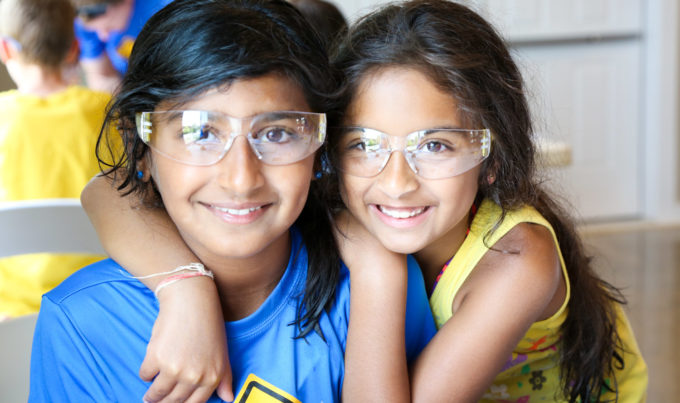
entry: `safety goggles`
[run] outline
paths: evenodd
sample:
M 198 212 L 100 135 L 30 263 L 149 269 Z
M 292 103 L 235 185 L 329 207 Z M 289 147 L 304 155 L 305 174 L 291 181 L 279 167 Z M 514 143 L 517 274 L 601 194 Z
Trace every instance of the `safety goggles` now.
M 107 3 L 99 3 L 95 4 L 92 4 L 79 7 L 76 9 L 76 13 L 79 18 L 85 22 L 93 20 L 105 14 L 106 14 L 109 4 Z
M 294 163 L 303 159 L 314 153 L 323 144 L 326 133 L 326 115 L 321 113 L 281 111 L 259 114 L 251 117 L 237 118 L 216 112 L 193 110 L 172 110 L 157 112 L 141 112 L 136 114 L 136 123 L 138 134 L 144 143 L 160 154 L 183 164 L 205 166 L 215 164 L 225 156 L 238 136 L 246 137 L 254 154 L 265 164 L 274 165 L 284 165 Z
M 491 132 L 487 129 L 474 130 L 438 128 L 415 131 L 405 136 L 395 136 L 374 129 L 359 127 L 345 127 L 340 129 L 341 136 L 335 153 L 339 170 L 350 175 L 362 177 L 372 177 L 377 175 L 385 168 L 393 152 L 401 152 L 413 172 L 425 179 L 437 179 L 453 177 L 464 173 L 481 163 L 490 154 Z

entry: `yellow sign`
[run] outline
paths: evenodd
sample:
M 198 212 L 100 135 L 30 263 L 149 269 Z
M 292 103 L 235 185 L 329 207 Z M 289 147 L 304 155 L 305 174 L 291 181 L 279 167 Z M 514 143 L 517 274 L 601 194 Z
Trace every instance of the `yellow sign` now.
M 129 58 L 131 54 L 135 39 L 130 37 L 124 37 L 119 44 L 117 49 L 117 53 L 121 56 L 126 59 L 130 59 Z
M 291 395 L 269 383 L 259 378 L 255 375 L 251 373 L 247 378 L 242 388 L 236 397 L 233 403 L 301 403 L 300 401 Z

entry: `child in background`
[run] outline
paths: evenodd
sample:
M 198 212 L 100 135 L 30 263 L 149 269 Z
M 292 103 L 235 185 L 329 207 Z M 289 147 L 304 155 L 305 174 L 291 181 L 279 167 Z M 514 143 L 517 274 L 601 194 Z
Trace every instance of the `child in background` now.
M 80 45 L 80 60 L 87 85 L 91 88 L 109 92 L 113 92 L 120 83 L 121 79 L 127 68 L 129 58 L 135 39 L 148 19 L 156 12 L 173 0 L 71 0 L 77 12 L 77 18 L 75 22 L 76 35 Z
M 31 370 L 31 401 L 123 401 L 158 400 L 147 392 L 149 385 L 137 376 L 160 308 L 180 285 L 207 278 L 219 292 L 223 318 L 218 325 L 224 345 L 224 326 L 229 337 L 229 357 L 239 401 L 258 401 L 268 395 L 276 401 L 338 401 L 345 372 L 344 358 L 349 318 L 349 272 L 339 261 L 328 219 L 317 197 L 313 171 L 320 165 L 316 153 L 325 137 L 325 109 L 335 86 L 325 50 L 307 22 L 291 5 L 281 1 L 235 0 L 176 0 L 151 18 L 138 37 L 127 74 L 107 116 L 107 126 L 119 127 L 126 151 L 109 172 L 129 202 L 136 194 L 144 197 L 139 216 L 143 224 L 157 212 L 167 215 L 173 225 L 163 228 L 154 227 L 156 239 L 172 238 L 179 230 L 180 238 L 205 265 L 189 264 L 165 278 L 151 291 L 126 271 L 127 265 L 106 260 L 79 271 L 44 297 L 34 339 Z M 434 331 L 420 271 L 411 265 L 410 311 L 389 305 L 390 312 L 400 312 L 401 329 L 408 313 L 405 335 L 401 339 L 402 355 L 417 356 Z M 218 378 L 204 380 L 213 387 L 193 388 L 193 384 L 167 385 L 163 371 L 153 380 L 169 401 L 216 401 L 211 395 Z M 140 251 L 127 259 L 143 265 L 145 257 Z M 206 310 L 199 306 L 184 317 L 182 323 Z M 140 245 L 146 253 L 150 244 Z
M 73 21 L 75 13 L 68 0 L 1 0 L 0 5 L 0 56 L 18 89 L 0 93 L 0 202 L 47 198 L 77 198 L 90 177 L 99 171 L 94 149 L 109 95 L 69 84 L 63 74 L 63 69 L 77 62 L 78 47 L 74 36 Z M 35 312 L 39 309 L 41 296 L 79 268 L 101 258 L 73 255 L 57 256 L 44 254 L 8 258 L 0 260 L 0 316 L 16 316 Z
M 501 38 L 486 21 L 463 5 L 441 0 L 416 0 L 386 7 L 361 19 L 352 29 L 333 60 L 346 74 L 340 105 L 342 129 L 329 135 L 332 165 L 336 170 L 341 200 L 335 202 L 336 209 L 351 212 L 350 222 L 357 221 L 390 251 L 413 254 L 422 269 L 428 289 L 432 291 L 430 302 L 439 331 L 418 359 L 412 371 L 412 393 L 415 401 L 485 401 L 508 402 L 559 401 L 600 401 L 641 402 L 646 398 L 647 370 L 622 307 L 623 298 L 617 289 L 595 275 L 568 214 L 542 188 L 534 176 L 535 167 L 530 116 L 520 74 Z
M 332 209 L 340 229 L 343 257 L 349 266 L 388 251 L 415 255 L 432 295 L 430 302 L 440 329 L 412 370 L 412 398 L 417 401 L 602 401 L 614 398 L 626 402 L 644 401 L 648 373 L 623 310 L 621 292 L 595 275 L 567 213 L 535 181 L 531 123 L 520 74 L 502 40 L 487 22 L 465 7 L 449 1 L 410 1 L 385 8 L 360 20 L 340 47 L 334 63 L 345 72 L 346 80 L 333 122 L 343 127 L 329 134 L 330 175 L 324 175 Z M 126 237 L 105 227 L 101 215 L 112 214 L 110 209 L 91 201 L 90 213 L 107 246 L 125 254 Z M 157 241 L 151 249 L 164 252 L 148 263 L 157 270 L 183 261 L 168 262 L 168 252 L 177 255 L 178 245 L 166 246 Z M 378 350 L 397 329 L 384 329 L 381 338 L 370 339 Z M 190 297 L 192 284 L 174 291 Z M 376 275 L 374 290 L 387 278 Z M 101 191 L 101 203 L 110 197 Z M 376 238 L 387 251 L 376 247 Z M 399 365 L 400 356 L 394 356 L 393 363 Z

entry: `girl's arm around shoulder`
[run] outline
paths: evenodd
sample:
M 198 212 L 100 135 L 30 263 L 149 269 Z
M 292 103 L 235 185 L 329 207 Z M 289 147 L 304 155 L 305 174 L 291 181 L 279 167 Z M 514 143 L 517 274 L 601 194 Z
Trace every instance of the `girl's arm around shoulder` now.
M 550 231 L 543 226 L 526 223 L 516 226 L 495 244 L 483 257 L 459 290 L 451 307 L 453 315 L 442 327 L 418 358 L 412 374 L 413 401 L 478 401 L 510 357 L 513 350 L 533 323 L 548 318 L 558 311 L 566 295 L 566 287 L 562 272 L 558 253 Z
M 179 400 L 206 401 L 218 386 L 218 394 L 228 400 L 232 400 L 231 373 L 229 366 L 223 317 L 216 286 L 211 279 L 202 276 L 186 279 L 163 289 L 158 295 L 160 311 L 153 329 L 145 358 L 140 369 L 140 377 L 147 381 L 153 381 L 145 397 L 149 401 L 160 401 L 165 397 Z M 109 177 L 97 176 L 91 180 L 81 195 L 81 201 L 107 253 L 134 276 L 141 277 L 169 271 L 179 266 L 199 261 L 186 245 L 164 209 L 143 207 L 134 194 L 123 198 Z M 165 276 L 139 279 L 153 291 Z

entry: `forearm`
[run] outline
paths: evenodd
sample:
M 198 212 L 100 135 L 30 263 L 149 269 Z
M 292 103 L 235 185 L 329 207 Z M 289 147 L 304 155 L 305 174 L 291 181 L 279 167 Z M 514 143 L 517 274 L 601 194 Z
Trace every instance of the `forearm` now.
M 219 394 L 227 400 L 234 400 L 231 388 L 231 372 L 229 365 L 223 316 L 215 283 L 209 277 L 202 276 L 185 279 L 158 293 L 159 312 L 140 371 L 141 378 L 152 383 L 145 396 L 146 401 L 159 401 L 164 398 L 185 401 L 189 395 L 200 401 L 205 401 L 220 383 Z M 106 251 L 133 275 L 139 277 L 170 271 L 178 266 L 199 261 L 183 241 L 176 228 L 164 210 L 136 207 L 132 197 L 122 197 L 108 178 L 97 177 L 88 184 L 81 197 L 82 203 L 91 220 Z M 156 290 L 159 283 L 170 275 L 140 278 L 151 290 Z
M 99 176 L 91 180 L 84 190 L 81 197 L 82 204 L 92 223 L 106 252 L 134 276 L 142 277 L 172 270 L 178 266 L 200 261 L 185 244 L 175 226 L 163 209 L 152 209 L 137 206 L 134 197 L 122 197 L 109 178 Z M 149 288 L 153 289 L 167 276 L 159 276 L 140 279 Z
M 410 394 L 406 356 L 404 327 L 406 304 L 407 270 L 393 270 L 387 275 L 381 275 L 380 270 L 369 267 L 362 271 L 355 267 L 351 272 L 351 288 L 350 317 L 345 358 L 345 375 L 343 387 L 343 401 L 358 401 L 371 402 L 375 401 L 404 402 L 409 401 Z

